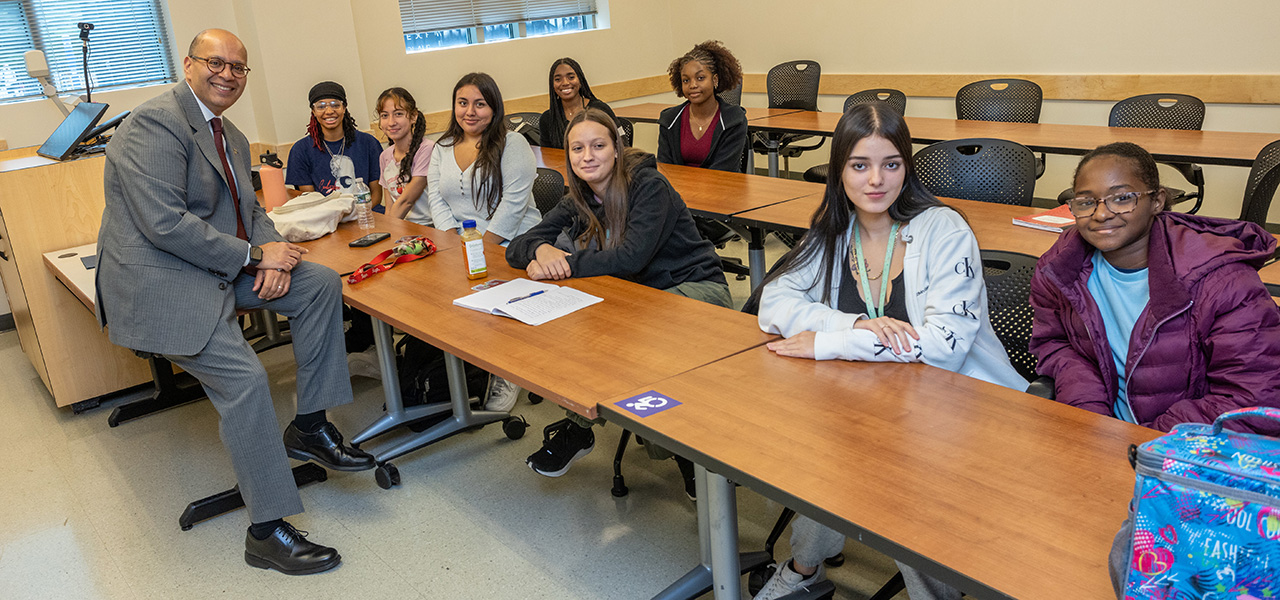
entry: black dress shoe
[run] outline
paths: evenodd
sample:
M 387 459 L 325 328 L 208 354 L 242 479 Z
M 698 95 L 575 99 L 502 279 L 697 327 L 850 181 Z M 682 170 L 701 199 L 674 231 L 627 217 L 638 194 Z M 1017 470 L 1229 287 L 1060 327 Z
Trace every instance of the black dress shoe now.
M 349 446 L 345 446 L 341 435 L 332 423 L 325 423 L 316 433 L 305 433 L 291 423 L 284 432 L 283 440 L 289 457 L 300 461 L 313 461 L 329 469 L 343 471 L 359 471 L 371 469 L 376 466 L 376 461 L 371 454 Z
M 302 575 L 323 572 L 336 566 L 342 561 L 339 553 L 333 548 L 306 541 L 306 532 L 301 532 L 286 522 L 275 530 L 265 540 L 258 540 L 250 533 L 246 534 L 245 562 L 251 566 L 263 569 L 274 569 L 287 575 Z

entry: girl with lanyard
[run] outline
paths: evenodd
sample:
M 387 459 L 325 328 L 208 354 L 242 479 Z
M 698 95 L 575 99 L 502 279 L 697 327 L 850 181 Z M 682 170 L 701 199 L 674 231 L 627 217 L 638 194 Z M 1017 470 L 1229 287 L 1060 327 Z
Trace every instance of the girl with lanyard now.
M 430 212 L 426 198 L 427 175 L 434 142 L 425 138 L 425 118 L 418 108 L 412 95 L 405 88 L 394 87 L 386 90 L 378 97 L 377 106 L 380 127 L 392 144 L 380 154 L 380 185 L 387 190 L 389 197 L 387 215 L 424 225 L 431 225 Z
M 376 211 L 383 212 L 380 205 L 382 191 L 377 182 L 379 173 L 378 160 L 382 145 L 372 135 L 359 131 L 356 122 L 347 110 L 345 89 L 336 82 L 326 81 L 315 85 L 309 92 L 309 101 L 312 113 L 308 126 L 308 135 L 292 145 L 287 166 L 286 183 L 303 192 L 319 191 L 325 195 L 339 190 L 348 191 L 354 186 L 356 177 L 363 179 L 370 189 L 372 202 Z
M 682 104 L 662 111 L 659 118 L 659 142 L 657 156 L 659 162 L 738 172 L 743 172 L 747 135 L 747 122 L 744 108 L 723 101 L 717 94 L 738 86 L 742 81 L 741 65 L 731 52 L 718 41 L 707 41 L 696 45 L 693 49 L 670 64 L 668 73 L 673 90 L 679 96 L 688 99 Z
M 892 362 L 920 362 L 1022 391 L 1029 385 L 1012 366 L 985 313 L 987 300 L 977 240 L 962 216 L 929 193 L 915 173 L 910 133 L 901 115 L 881 105 L 861 105 L 844 114 L 835 129 L 829 165 L 831 176 L 807 234 L 767 277 L 761 287 L 759 322 L 764 331 L 786 337 L 767 346 L 778 355 L 823 360 L 835 359 Z M 792 526 L 793 560 L 783 563 L 755 599 L 772 600 L 823 579 L 822 560 L 839 553 L 845 542 L 841 534 L 801 515 Z M 899 562 L 911 599 L 960 598 L 960 593 Z
M 475 220 L 478 228 L 488 243 L 503 244 L 537 224 L 542 218 L 532 200 L 532 188 L 536 175 L 536 160 L 528 143 L 522 135 L 508 131 L 505 125 L 503 100 L 496 82 L 486 73 L 471 73 L 461 77 L 452 92 L 453 113 L 450 124 L 433 149 L 427 175 L 427 196 L 433 225 L 439 229 L 459 229 L 463 220 Z
M 577 114 L 588 108 L 593 108 L 606 112 L 611 119 L 616 117 L 608 105 L 594 96 L 579 64 L 574 59 L 565 57 L 557 60 L 552 64 L 549 76 L 550 109 L 542 113 L 539 121 L 540 143 L 542 147 L 563 149 L 566 126 Z
M 655 156 L 633 148 L 624 148 L 611 115 L 589 108 L 572 118 L 566 136 L 569 194 L 534 228 L 513 240 L 507 249 L 506 257 L 511 267 L 526 269 L 531 280 L 610 275 L 724 307 L 732 307 L 730 292 L 713 245 L 700 237 L 689 210 L 667 180 L 658 171 Z M 557 478 L 594 447 L 593 423 L 571 412 L 568 418 L 546 427 L 543 447 L 527 458 L 527 465 L 540 474 Z M 691 496 L 692 462 L 676 457 Z M 650 458 L 663 459 L 673 455 L 648 442 Z

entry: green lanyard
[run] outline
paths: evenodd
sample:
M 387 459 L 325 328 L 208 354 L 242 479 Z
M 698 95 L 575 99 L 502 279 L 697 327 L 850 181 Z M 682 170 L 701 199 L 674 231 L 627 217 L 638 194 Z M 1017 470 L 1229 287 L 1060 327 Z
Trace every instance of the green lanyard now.
M 854 238 L 856 257 L 855 263 L 860 280 L 869 317 L 873 319 L 884 316 L 884 307 L 887 301 L 886 294 L 889 281 L 889 274 L 899 223 L 894 222 L 891 228 L 888 245 L 886 249 L 884 266 L 881 275 L 881 286 L 878 305 L 870 296 L 870 285 L 860 238 L 860 231 L 855 222 L 854 226 Z

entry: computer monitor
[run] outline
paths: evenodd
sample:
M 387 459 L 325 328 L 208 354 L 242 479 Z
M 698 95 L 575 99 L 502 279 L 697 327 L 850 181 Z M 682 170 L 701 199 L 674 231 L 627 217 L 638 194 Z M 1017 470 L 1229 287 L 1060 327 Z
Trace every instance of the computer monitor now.
M 102 103 L 80 102 L 63 121 L 36 153 L 42 156 L 59 161 L 65 160 L 73 155 L 78 145 L 89 137 L 88 135 L 107 110 L 108 105 Z

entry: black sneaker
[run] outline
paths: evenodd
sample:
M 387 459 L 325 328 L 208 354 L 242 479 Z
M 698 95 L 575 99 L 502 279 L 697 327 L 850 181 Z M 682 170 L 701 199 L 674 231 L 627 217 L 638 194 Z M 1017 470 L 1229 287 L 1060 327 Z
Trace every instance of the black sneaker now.
M 558 477 L 564 474 L 572 464 L 592 451 L 594 447 L 594 435 L 590 428 L 583 428 L 569 419 L 564 419 L 547 426 L 544 430 L 544 440 L 542 448 L 527 458 L 526 462 L 535 472 L 550 477 Z

